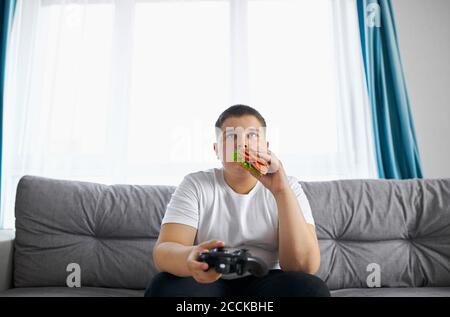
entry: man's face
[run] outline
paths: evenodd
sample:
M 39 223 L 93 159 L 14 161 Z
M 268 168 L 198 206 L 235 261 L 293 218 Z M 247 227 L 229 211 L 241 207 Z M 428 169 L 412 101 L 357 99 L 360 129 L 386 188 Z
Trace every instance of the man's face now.
M 231 117 L 225 120 L 221 129 L 216 131 L 217 139 L 217 143 L 214 144 L 214 149 L 219 160 L 221 160 L 224 167 L 228 172 L 235 173 L 246 173 L 235 160 L 234 152 L 238 152 L 243 158 L 244 147 L 246 146 L 251 149 L 255 149 L 261 151 L 267 150 L 268 146 L 268 142 L 266 140 L 266 133 L 265 129 L 256 117 L 251 115 L 246 115 L 239 117 Z

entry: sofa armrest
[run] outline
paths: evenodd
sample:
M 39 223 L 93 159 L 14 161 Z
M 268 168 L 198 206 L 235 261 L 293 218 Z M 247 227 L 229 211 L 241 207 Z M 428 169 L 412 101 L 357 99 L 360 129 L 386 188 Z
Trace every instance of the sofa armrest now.
M 13 254 L 14 246 L 15 230 L 0 230 L 0 291 L 6 290 L 12 287 L 13 265 Z

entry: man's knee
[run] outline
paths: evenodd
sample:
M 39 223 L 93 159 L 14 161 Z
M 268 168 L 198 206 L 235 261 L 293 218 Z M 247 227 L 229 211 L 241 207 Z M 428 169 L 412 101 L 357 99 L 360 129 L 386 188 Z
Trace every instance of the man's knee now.
M 329 297 L 330 295 L 328 288 L 322 280 L 316 276 L 301 272 L 285 272 L 279 271 L 263 280 L 262 284 L 257 285 L 255 291 L 257 296 L 274 297 Z
M 289 296 L 296 297 L 300 296 L 305 297 L 330 297 L 330 293 L 328 288 L 325 282 L 317 276 L 309 274 L 302 272 L 285 272 L 282 274 L 280 274 L 279 278 L 285 293 L 284 296 Z
M 170 291 L 173 279 L 176 277 L 171 274 L 166 272 L 163 272 L 156 274 L 151 280 L 145 291 L 144 297 L 166 297 L 171 296 Z
M 166 272 L 160 272 L 151 281 L 144 294 L 145 297 L 217 297 L 226 296 L 227 288 L 220 280 L 209 284 L 201 284 L 196 282 L 193 278 L 187 277 L 179 277 Z

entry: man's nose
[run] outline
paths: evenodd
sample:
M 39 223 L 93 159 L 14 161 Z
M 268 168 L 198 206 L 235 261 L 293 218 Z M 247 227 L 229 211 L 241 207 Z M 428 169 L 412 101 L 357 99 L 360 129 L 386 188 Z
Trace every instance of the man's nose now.
M 238 134 L 236 140 L 237 144 L 236 146 L 238 150 L 243 150 L 245 145 L 246 145 L 246 141 L 245 134 Z

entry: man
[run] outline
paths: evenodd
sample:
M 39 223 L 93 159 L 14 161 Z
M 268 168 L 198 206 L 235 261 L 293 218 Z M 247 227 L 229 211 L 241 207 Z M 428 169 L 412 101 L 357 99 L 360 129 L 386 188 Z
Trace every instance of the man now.
M 189 174 L 185 177 L 172 196 L 162 223 L 160 234 L 153 252 L 154 264 L 161 273 L 155 276 L 147 288 L 145 296 L 232 296 L 237 295 L 270 297 L 277 296 L 329 296 L 329 291 L 324 282 L 315 276 L 320 264 L 320 252 L 310 205 L 297 179 L 287 176 L 280 160 L 271 152 L 265 135 L 266 121 L 256 109 L 242 105 L 236 105 L 224 111 L 216 122 L 217 142 L 213 147 L 224 167 Z M 205 263 L 197 261 L 200 252 L 223 246 L 230 248 L 246 248 L 254 255 L 264 260 L 270 269 L 269 274 L 263 277 L 228 275 L 221 275 Z M 244 168 L 241 163 L 235 161 L 234 152 L 258 169 Z

